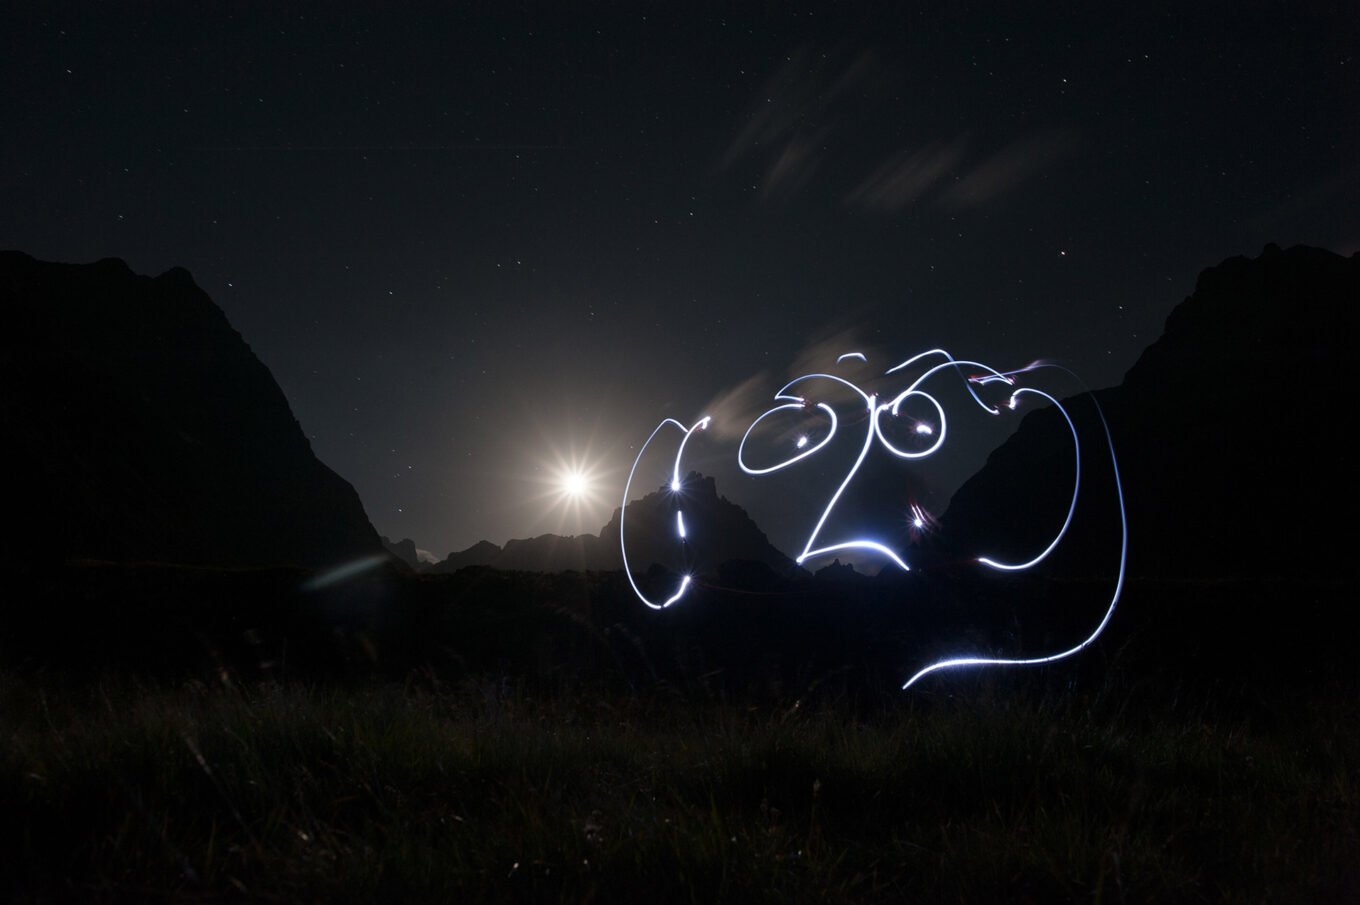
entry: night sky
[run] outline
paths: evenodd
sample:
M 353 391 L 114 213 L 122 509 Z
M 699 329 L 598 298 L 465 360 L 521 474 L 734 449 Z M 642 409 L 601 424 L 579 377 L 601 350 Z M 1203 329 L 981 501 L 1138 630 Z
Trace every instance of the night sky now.
M 7 4 L 0 25 L 0 246 L 63 262 L 122 257 L 139 273 L 186 266 L 274 374 L 320 458 L 355 485 L 377 530 L 443 556 L 479 540 L 598 530 L 617 503 L 635 450 L 663 416 L 690 422 L 722 400 L 736 411 L 765 401 L 801 361 L 829 368 L 839 352 L 862 351 L 883 367 L 934 346 L 1006 368 L 1042 358 L 1063 362 L 1096 387 L 1118 382 L 1204 267 L 1271 242 L 1360 250 L 1360 19 L 1350 4 L 1081 5 L 1040 15 L 1013 7 L 872 17 L 854 10 L 700 12 L 632 3 L 580 13 L 413 11 L 384 14 L 333 4 L 226 4 L 233 14 L 190 12 L 190 4 Z M 793 551 L 801 534 L 757 480 L 731 474 L 733 423 L 695 452 L 724 494 L 749 507 L 777 545 Z M 937 511 L 986 450 L 960 450 L 927 481 Z M 568 506 L 554 495 L 555 470 L 572 462 L 593 472 L 594 500 Z

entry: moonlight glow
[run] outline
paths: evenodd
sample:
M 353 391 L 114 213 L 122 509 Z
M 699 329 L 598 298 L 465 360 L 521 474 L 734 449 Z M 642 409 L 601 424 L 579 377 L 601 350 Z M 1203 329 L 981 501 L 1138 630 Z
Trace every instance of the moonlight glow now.
M 554 505 L 568 510 L 591 509 L 597 508 L 602 500 L 600 489 L 601 481 L 593 468 L 579 461 L 559 461 L 548 473 L 549 494 Z
M 603 491 L 611 483 L 610 475 L 598 465 L 599 454 L 593 451 L 593 444 L 586 443 L 577 448 L 569 448 L 553 452 L 536 464 L 530 486 L 533 492 L 525 499 L 538 513 L 544 528 L 558 534 L 575 534 L 587 529 L 606 516 L 610 496 Z
M 578 470 L 570 470 L 563 473 L 560 477 L 560 486 L 563 496 L 572 500 L 578 500 L 588 495 L 591 490 L 591 481 L 588 475 Z

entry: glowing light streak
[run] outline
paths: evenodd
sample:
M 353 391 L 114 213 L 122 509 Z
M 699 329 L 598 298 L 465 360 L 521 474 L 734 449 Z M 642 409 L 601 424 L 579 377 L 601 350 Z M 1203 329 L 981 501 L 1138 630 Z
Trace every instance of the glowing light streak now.
M 913 527 L 919 530 L 924 528 L 926 524 L 926 515 L 919 505 L 913 503 L 910 507 L 913 516 L 912 521 Z
M 620 511 L 620 545 L 625 574 L 636 596 L 651 609 L 660 610 L 670 606 L 682 598 L 692 581 L 691 575 L 685 575 L 673 595 L 661 603 L 652 602 L 642 591 L 637 584 L 628 561 L 626 534 L 626 516 L 632 481 L 644 453 L 663 428 L 672 425 L 683 433 L 672 469 L 671 490 L 678 493 L 682 484 L 679 476 L 680 464 L 686 444 L 695 431 L 706 429 L 711 419 L 705 416 L 688 429 L 677 420 L 670 418 L 663 419 L 642 446 L 630 469 L 625 485 L 622 505 Z M 677 529 L 683 541 L 684 537 L 683 517 L 677 509 Z
M 889 405 L 882 406 L 875 410 L 872 417 L 874 433 L 888 451 L 899 458 L 908 459 L 924 458 L 934 453 L 945 442 L 947 431 L 947 421 L 942 407 L 933 396 L 913 388 L 902 393 Z M 879 415 L 886 409 L 893 417 L 897 417 L 900 406 L 909 396 L 917 396 L 929 402 L 936 410 L 940 427 L 939 434 L 934 443 L 926 449 L 916 452 L 900 450 L 885 437 L 879 423 Z
M 1024 571 L 1041 562 L 1058 546 L 1071 523 L 1077 504 L 1081 478 L 1081 449 L 1076 428 L 1066 410 L 1057 399 L 1047 393 L 1031 388 L 1021 388 L 1016 390 L 1011 399 L 1012 407 L 1016 397 L 1023 393 L 1030 393 L 1048 399 L 1062 415 L 1068 426 L 1071 433 L 1075 452 L 1075 472 L 1071 502 L 1063 524 L 1052 541 L 1039 555 L 1025 563 L 1008 564 L 986 557 L 977 557 L 978 562 L 991 568 L 1003 571 Z
M 766 474 L 776 471 L 814 454 L 831 441 L 837 430 L 838 420 L 834 410 L 826 403 L 818 403 L 817 407 L 824 411 L 830 419 L 830 426 L 826 436 L 817 444 L 808 449 L 805 442 L 796 443 L 796 447 L 805 451 L 775 465 L 764 468 L 752 468 L 745 463 L 744 456 L 745 444 L 751 433 L 763 419 L 780 411 L 795 410 L 806 410 L 806 403 L 800 399 L 798 401 L 775 407 L 758 417 L 746 431 L 738 447 L 738 464 L 747 474 L 758 475 Z
M 800 565 L 811 557 L 848 549 L 872 550 L 884 555 L 905 570 L 909 568 L 896 552 L 878 541 L 857 539 L 815 548 L 816 541 L 835 506 L 867 456 L 874 437 L 894 456 L 905 459 L 921 459 L 939 450 L 947 434 L 947 418 L 939 401 L 920 387 L 937 374 L 950 369 L 959 376 L 976 404 L 989 414 L 998 415 L 1001 410 L 983 401 L 974 387 L 999 383 L 1014 387 L 1017 375 L 1054 365 L 1039 361 L 1005 373 L 978 361 L 956 359 L 943 349 L 933 349 L 912 357 L 885 371 L 885 376 L 902 371 L 930 357 L 941 356 L 944 361 L 929 367 L 888 403 L 876 404 L 876 398 L 842 379 L 827 375 L 809 375 L 793 380 L 777 393 L 775 399 L 796 399 L 797 406 L 805 405 L 805 399 L 786 395 L 792 386 L 815 377 L 827 377 L 855 389 L 865 402 L 870 427 L 857 459 L 822 511 L 797 561 Z M 1068 650 L 1042 657 L 1021 659 L 974 657 L 955 658 L 937 662 L 917 672 L 903 685 L 904 690 L 931 672 L 958 667 L 992 665 L 1026 665 L 1052 662 L 1079 652 L 1095 640 L 1109 622 L 1122 590 L 1126 566 L 1127 526 L 1122 487 L 1109 430 L 1102 411 L 1091 396 L 1104 431 L 1114 473 L 1122 529 L 1118 580 L 1104 616 L 1088 639 Z M 940 431 L 933 445 L 917 453 L 898 448 L 885 436 L 880 418 L 885 411 L 897 418 L 904 402 L 912 397 L 926 400 L 936 411 Z M 1018 387 L 1011 394 L 1005 406 L 1014 412 L 1021 394 L 1028 393 L 1042 397 L 1056 406 L 1069 426 L 1077 457 L 1072 496 L 1064 522 L 1051 542 L 1037 556 L 1025 563 L 1006 563 L 990 557 L 977 557 L 979 564 L 1002 571 L 1024 571 L 1043 561 L 1061 542 L 1071 524 L 1080 491 L 1082 452 L 1076 428 L 1065 408 L 1052 396 L 1034 388 Z M 932 521 L 920 507 L 913 503 L 911 527 L 920 532 Z M 747 467 L 739 449 L 739 465 L 750 474 L 761 474 L 787 467 L 805 456 L 796 456 L 774 467 L 757 471 Z M 779 406 L 756 419 L 741 443 L 743 448 L 752 428 L 766 416 L 786 407 Z M 918 422 L 917 435 L 929 435 L 929 424 Z M 965 376 L 964 367 L 977 369 L 983 373 Z M 829 436 L 809 454 L 829 441 Z
M 312 592 L 347 581 L 381 566 L 389 557 L 379 554 L 375 554 L 352 560 L 315 575 L 300 586 L 304 592 Z
M 671 486 L 672 491 L 677 491 L 681 488 L 680 471 L 680 465 L 685 447 L 695 430 L 701 430 L 706 429 L 711 421 L 711 417 L 705 416 L 692 427 L 687 430 L 680 444 L 673 466 Z
M 851 352 L 840 355 L 837 359 L 837 364 L 847 359 L 856 358 L 863 362 L 867 362 L 867 358 L 863 353 L 857 352 Z
M 817 453 L 834 438 L 840 423 L 834 408 L 823 402 L 814 404 L 830 420 L 826 436 L 810 447 L 807 434 L 799 435 L 794 445 L 800 452 L 769 467 L 752 467 L 746 460 L 746 446 L 754 430 L 769 416 L 784 412 L 809 410 L 808 399 L 790 391 L 796 386 L 815 379 L 828 379 L 854 391 L 864 403 L 866 418 L 865 437 L 858 454 L 818 517 L 796 561 L 800 565 L 811 558 L 845 550 L 864 550 L 882 555 L 907 572 L 911 569 L 894 548 L 867 537 L 816 546 L 826 522 L 867 457 L 876 438 L 891 455 L 904 459 L 924 459 L 939 450 L 948 435 L 948 420 L 940 401 L 920 387 L 939 373 L 951 371 L 958 376 L 975 403 L 988 414 L 999 415 L 1001 410 L 983 401 L 975 388 L 999 383 L 1014 387 L 1017 376 L 1043 368 L 1067 369 L 1041 361 L 1005 373 L 980 362 L 954 358 L 944 349 L 933 349 L 907 359 L 883 373 L 891 375 L 937 355 L 945 360 L 928 367 L 889 402 L 879 403 L 877 394 L 870 394 L 846 379 L 823 373 L 808 374 L 791 380 L 773 396 L 778 404 L 756 418 L 743 435 L 737 450 L 738 467 L 750 475 L 762 475 L 780 471 Z M 1108 424 L 1098 403 L 1087 388 L 1103 431 L 1113 473 L 1121 527 L 1118 575 L 1103 617 L 1088 637 L 1074 647 L 1046 656 L 1019 658 L 969 656 L 941 660 L 916 672 L 902 687 L 907 689 L 933 672 L 964 667 L 1045 664 L 1071 656 L 1091 645 L 1107 627 L 1122 593 L 1127 567 L 1128 530 L 1122 483 Z M 994 570 L 1013 572 L 1028 570 L 1046 559 L 1060 545 L 1073 521 L 1081 485 L 1083 451 L 1076 427 L 1065 407 L 1053 395 L 1024 385 L 1013 390 L 1004 406 L 1015 411 L 1020 395 L 1037 395 L 1055 406 L 1066 422 L 1072 436 L 1076 462 L 1071 500 L 1064 520 L 1054 537 L 1038 555 L 1024 563 L 1008 563 L 982 555 L 974 561 Z M 669 424 L 684 432 L 672 467 L 671 490 L 681 490 L 680 465 L 686 444 L 695 431 L 708 427 L 707 416 L 688 428 L 673 419 L 664 419 L 640 449 L 626 482 L 620 520 L 620 537 L 626 573 L 637 596 L 649 607 L 661 610 L 680 600 L 692 582 L 687 573 L 673 595 L 662 603 L 654 603 L 641 593 L 628 566 L 623 516 L 639 460 L 660 431 Z M 934 437 L 931 445 L 920 451 L 901 450 L 885 435 L 882 419 L 885 412 L 895 419 L 908 399 L 923 400 L 936 410 L 938 430 L 925 420 L 916 419 L 914 434 Z M 914 536 L 936 524 L 934 519 L 917 503 L 910 504 L 910 529 Z M 687 538 L 682 511 L 676 510 L 676 533 L 683 544 Z M 863 353 L 845 353 L 837 361 L 854 358 L 867 361 Z M 965 374 L 964 368 L 978 369 L 981 373 Z
M 693 577 L 687 574 L 683 576 L 679 586 L 674 594 L 655 609 L 663 609 L 671 605 L 681 599 L 690 585 Z
M 869 451 L 877 431 L 876 424 L 877 403 L 876 396 L 867 394 L 855 384 L 833 375 L 817 373 L 798 377 L 786 384 L 775 396 L 776 400 L 793 400 L 785 404 L 777 406 L 757 417 L 743 436 L 738 452 L 738 466 L 747 473 L 754 475 L 766 474 L 781 470 L 817 452 L 834 438 L 838 422 L 834 410 L 826 403 L 816 403 L 831 419 L 831 428 L 825 438 L 815 446 L 772 466 L 764 468 L 753 468 L 746 463 L 744 452 L 746 443 L 755 427 L 765 418 L 781 411 L 806 408 L 806 399 L 789 394 L 789 390 L 796 385 L 809 380 L 820 378 L 828 379 L 852 389 L 864 402 L 868 418 L 865 440 L 858 457 L 827 504 L 795 562 L 800 564 L 813 557 L 841 550 L 854 549 L 872 550 L 886 556 L 905 571 L 910 568 L 897 554 L 884 544 L 868 539 L 856 539 L 814 549 L 818 535 L 845 489 L 850 484 Z
M 965 657 L 942 660 L 920 670 L 907 680 L 902 687 L 905 691 L 924 677 L 935 672 L 957 668 L 987 666 L 1024 666 L 1050 663 L 1075 655 L 1095 642 L 1109 623 L 1117 606 L 1126 579 L 1128 536 L 1127 516 L 1124 502 L 1122 481 L 1108 424 L 1098 403 L 1092 394 L 1091 399 L 1101 424 L 1109 451 L 1121 524 L 1121 535 L 1118 571 L 1115 585 L 1103 617 L 1093 631 L 1080 643 L 1068 649 L 1049 655 L 1039 657 L 1010 659 L 1006 658 Z
M 890 375 L 896 372 L 910 367 L 919 361 L 930 356 L 939 355 L 946 359 L 945 364 L 937 366 L 919 377 L 906 392 L 911 392 L 936 371 L 951 364 L 962 377 L 963 375 L 961 365 L 972 364 L 983 369 L 996 378 L 1010 382 L 1006 376 L 981 363 L 955 360 L 946 350 L 937 348 L 920 353 L 885 371 L 885 375 Z M 974 377 L 965 378 L 965 385 L 975 402 L 980 406 L 993 414 L 998 414 L 995 410 L 983 403 L 972 387 L 972 383 L 978 380 Z
M 796 560 L 800 564 L 807 558 L 828 554 L 843 550 L 870 550 L 881 554 L 887 557 L 904 571 L 910 571 L 910 566 L 900 558 L 898 554 L 886 545 L 870 540 L 856 539 L 819 548 L 810 552 L 806 552 Z
M 947 360 L 926 370 L 905 390 L 894 401 L 894 405 L 901 399 L 907 396 L 919 393 L 918 387 L 939 372 L 951 369 L 962 375 L 962 367 L 966 365 L 976 367 L 988 372 L 987 377 L 967 377 L 964 384 L 975 402 L 984 410 L 991 414 L 1000 414 L 998 409 L 985 403 L 977 394 L 973 384 L 982 385 L 1000 380 L 1008 384 L 1014 384 L 1013 378 L 1006 374 L 996 371 L 989 366 L 979 362 L 954 358 L 942 350 L 936 350 L 945 356 Z M 887 372 L 892 373 L 922 357 L 918 356 Z
M 910 522 L 908 533 L 913 539 L 919 539 L 924 533 L 935 529 L 938 523 L 933 516 L 918 504 L 912 503 L 909 508 L 910 514 Z
M 803 551 L 795 560 L 800 565 L 809 558 L 845 549 L 865 549 L 883 553 L 906 572 L 910 568 L 897 554 L 881 543 L 867 539 L 857 539 L 816 549 L 813 546 L 827 519 L 868 454 L 877 431 L 876 424 L 876 396 L 861 393 L 865 399 L 869 416 L 865 440 L 858 457 L 827 504 L 808 538 Z
M 888 369 L 884 374 L 891 374 L 909 367 L 921 360 L 930 356 L 936 355 L 940 355 L 944 357 L 949 361 L 953 361 L 952 356 L 946 351 L 940 348 L 936 348 L 919 353 L 904 361 Z

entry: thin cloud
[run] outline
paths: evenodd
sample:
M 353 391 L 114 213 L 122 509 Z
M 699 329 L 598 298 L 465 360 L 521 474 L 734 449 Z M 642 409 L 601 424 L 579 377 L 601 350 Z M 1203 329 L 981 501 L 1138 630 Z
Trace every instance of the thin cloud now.
M 1054 129 L 1033 133 L 1014 141 L 997 152 L 962 178 L 945 192 L 941 200 L 948 207 L 974 207 L 989 203 L 1049 168 L 1074 151 L 1078 144 L 1077 133 L 1068 129 Z
M 806 48 L 794 51 L 764 83 L 752 102 L 746 121 L 721 158 L 720 168 L 726 170 L 747 159 L 764 160 L 760 195 L 766 198 L 794 193 L 806 185 L 826 156 L 827 142 L 841 117 L 838 108 L 854 88 L 877 76 L 880 68 L 876 54 L 866 49 L 844 64 L 833 56 L 815 55 Z
M 952 172 L 962 159 L 964 140 L 958 139 L 948 144 L 933 144 L 917 150 L 902 150 L 884 162 L 846 198 L 849 203 L 869 209 L 893 213 L 916 201 Z
M 762 370 L 721 392 L 700 410 L 712 419 L 708 430 L 716 439 L 727 440 L 740 439 L 753 420 L 770 407 L 771 395 L 780 386 L 770 371 Z
M 701 411 L 712 418 L 709 430 L 718 440 L 739 440 L 755 419 L 775 405 L 774 394 L 792 378 L 811 373 L 828 373 L 854 380 L 861 379 L 865 370 L 877 375 L 887 366 L 886 359 L 878 349 L 864 344 L 854 329 L 847 329 L 811 341 L 799 351 L 782 375 L 771 369 L 763 369 L 717 394 Z M 851 352 L 861 352 L 867 360 L 849 359 L 838 363 L 838 357 Z
M 796 136 L 786 144 L 783 150 L 767 170 L 761 188 L 762 196 L 768 198 L 780 194 L 791 194 L 799 190 L 809 181 L 821 162 L 818 139 L 810 140 Z

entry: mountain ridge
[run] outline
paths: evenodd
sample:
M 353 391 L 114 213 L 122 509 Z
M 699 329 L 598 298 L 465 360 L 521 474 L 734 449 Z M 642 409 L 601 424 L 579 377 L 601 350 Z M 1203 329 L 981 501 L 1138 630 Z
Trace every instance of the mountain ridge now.
M 1193 292 L 1169 314 L 1163 334 L 1145 349 L 1119 385 L 1094 392 L 1109 425 L 1124 484 L 1130 535 L 1129 566 L 1134 577 L 1182 579 L 1345 575 L 1346 553 L 1358 537 L 1354 526 L 1336 514 L 1354 508 L 1356 493 L 1349 473 L 1347 420 L 1327 379 L 1344 366 L 1360 333 L 1360 252 L 1347 258 L 1317 247 L 1267 245 L 1258 257 L 1234 256 L 1201 272 Z M 1027 523 L 1022 507 L 997 508 L 1009 487 L 1028 482 L 1037 498 L 1063 500 L 1070 492 L 1070 477 L 1041 465 L 1071 444 L 1066 427 L 1052 408 L 1029 413 L 1018 429 L 954 495 L 942 521 L 962 541 L 986 536 L 992 524 L 1025 531 Z M 1109 465 L 1100 465 L 1083 491 L 1092 525 L 1117 522 Z M 1059 548 L 1069 561 L 1101 562 L 1095 538 L 1078 531 Z M 1088 437 L 1100 429 L 1087 399 L 1063 400 Z
M 3 559 L 24 565 L 78 558 L 234 566 L 293 565 L 322 567 L 383 550 L 354 487 L 318 460 L 274 377 L 186 269 L 175 267 L 156 277 L 136 274 L 121 259 L 105 258 L 90 264 L 50 263 L 16 251 L 0 251 L 0 306 L 13 325 L 0 340 L 0 377 L 8 388 L 0 405 L 0 416 L 17 468 L 30 490 L 13 514 L 26 535 L 5 545 Z
M 634 571 L 644 571 L 654 563 L 672 569 L 694 566 L 710 571 L 726 560 L 756 561 L 786 574 L 795 570 L 792 560 L 774 547 L 745 510 L 718 494 L 714 478 L 691 471 L 683 480 L 678 494 L 665 485 L 628 504 L 629 564 Z M 624 567 L 619 540 L 621 509 L 617 506 L 599 533 L 567 536 L 544 534 L 532 538 L 510 539 L 503 547 L 484 540 L 462 551 L 451 552 L 446 559 L 423 570 L 440 575 L 472 565 L 529 571 L 614 571 Z M 689 537 L 683 547 L 674 536 L 674 505 L 683 504 Z

